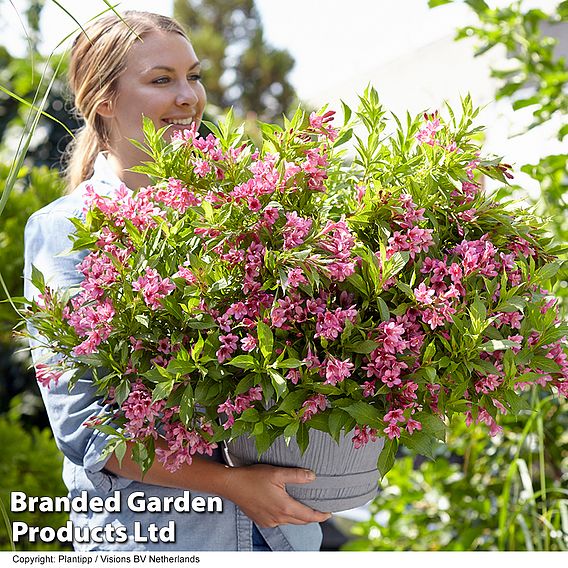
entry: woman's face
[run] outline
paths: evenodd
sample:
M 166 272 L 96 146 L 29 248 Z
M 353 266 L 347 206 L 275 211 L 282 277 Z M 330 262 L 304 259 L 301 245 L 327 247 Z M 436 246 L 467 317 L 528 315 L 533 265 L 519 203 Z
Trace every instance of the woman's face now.
M 143 115 L 151 119 L 157 128 L 170 125 L 165 135 L 168 139 L 176 129 L 188 129 L 193 122 L 200 124 L 206 102 L 205 90 L 200 81 L 200 64 L 190 43 L 178 33 L 156 31 L 144 36 L 142 41 L 137 41 L 128 53 L 126 69 L 118 79 L 117 97 L 99 108 L 99 113 L 110 121 L 110 150 L 122 158 L 123 163 L 135 163 L 140 160 L 139 151 L 127 140 L 132 139 L 143 141 L 142 122 Z

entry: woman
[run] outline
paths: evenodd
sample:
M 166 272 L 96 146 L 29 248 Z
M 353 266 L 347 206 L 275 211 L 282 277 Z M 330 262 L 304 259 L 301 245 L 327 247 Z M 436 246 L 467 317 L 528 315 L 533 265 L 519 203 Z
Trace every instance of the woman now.
M 55 437 L 65 457 L 63 475 L 72 498 L 87 490 L 89 496 L 109 497 L 118 489 L 121 495 L 120 512 L 73 512 L 70 517 L 76 527 L 109 527 L 103 542 L 94 542 L 100 538 L 74 543 L 77 550 L 318 550 L 322 539 L 318 523 L 328 518 L 329 514 L 317 512 L 292 499 L 285 491 L 286 483 L 307 483 L 313 479 L 313 473 L 300 469 L 256 465 L 238 468 L 228 468 L 217 453 L 212 459 L 195 456 L 192 464 L 169 474 L 157 460 L 142 481 L 139 468 L 127 454 L 121 463 L 113 456 L 101 459 L 107 436 L 84 426 L 84 422 L 102 410 L 101 401 L 96 395 L 88 376 L 80 380 L 70 392 L 64 375 L 54 387 L 41 389 Z M 85 120 L 85 126 L 77 136 L 70 155 L 68 177 L 72 192 L 32 215 L 26 226 L 25 293 L 29 299 L 37 294 L 30 281 L 32 264 L 38 268 L 52 287 L 67 288 L 78 285 L 82 279 L 77 267 L 84 254 L 60 254 L 70 248 L 69 234 L 74 230 L 69 218 L 82 216 L 85 187 L 90 183 L 99 194 L 110 195 L 123 183 L 132 189 L 149 184 L 148 178 L 128 170 L 146 158 L 129 140 L 142 140 L 142 115 L 149 117 L 157 128 L 169 125 L 167 135 L 201 120 L 206 100 L 205 92 L 200 80 L 200 64 L 182 28 L 170 18 L 145 12 L 124 12 L 122 21 L 113 14 L 97 20 L 78 36 L 73 46 L 69 75 L 77 109 Z M 223 513 L 167 512 L 133 512 L 126 506 L 129 495 L 139 492 L 160 498 L 183 496 L 183 489 L 191 491 L 191 497 L 217 495 L 223 498 Z M 161 529 L 171 520 L 175 523 L 175 542 L 143 540 L 152 524 Z M 54 355 L 44 348 L 33 349 L 35 364 Z

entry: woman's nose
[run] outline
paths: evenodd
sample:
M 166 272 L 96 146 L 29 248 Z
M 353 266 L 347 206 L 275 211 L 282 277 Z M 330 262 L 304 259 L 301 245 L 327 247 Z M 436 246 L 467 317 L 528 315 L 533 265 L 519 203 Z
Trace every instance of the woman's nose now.
M 188 82 L 183 82 L 181 85 L 176 97 L 176 103 L 180 106 L 193 106 L 198 102 L 199 98 L 195 87 L 192 83 Z

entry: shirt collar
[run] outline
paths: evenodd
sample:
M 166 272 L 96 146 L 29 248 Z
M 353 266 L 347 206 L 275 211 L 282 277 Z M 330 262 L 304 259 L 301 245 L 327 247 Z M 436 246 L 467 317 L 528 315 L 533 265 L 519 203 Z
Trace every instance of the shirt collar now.
M 103 153 L 99 153 L 95 159 L 93 176 L 91 177 L 91 181 L 105 186 L 102 192 L 97 189 L 97 193 L 110 193 L 116 191 L 121 185 L 125 185 L 123 181 L 117 176 Z

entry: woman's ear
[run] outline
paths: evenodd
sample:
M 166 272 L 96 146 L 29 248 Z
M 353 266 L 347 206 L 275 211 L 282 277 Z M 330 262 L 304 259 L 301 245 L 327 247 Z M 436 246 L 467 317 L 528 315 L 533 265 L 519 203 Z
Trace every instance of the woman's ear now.
M 105 118 L 112 118 L 113 116 L 113 105 L 111 100 L 109 100 L 101 103 L 98 105 L 96 113 Z

